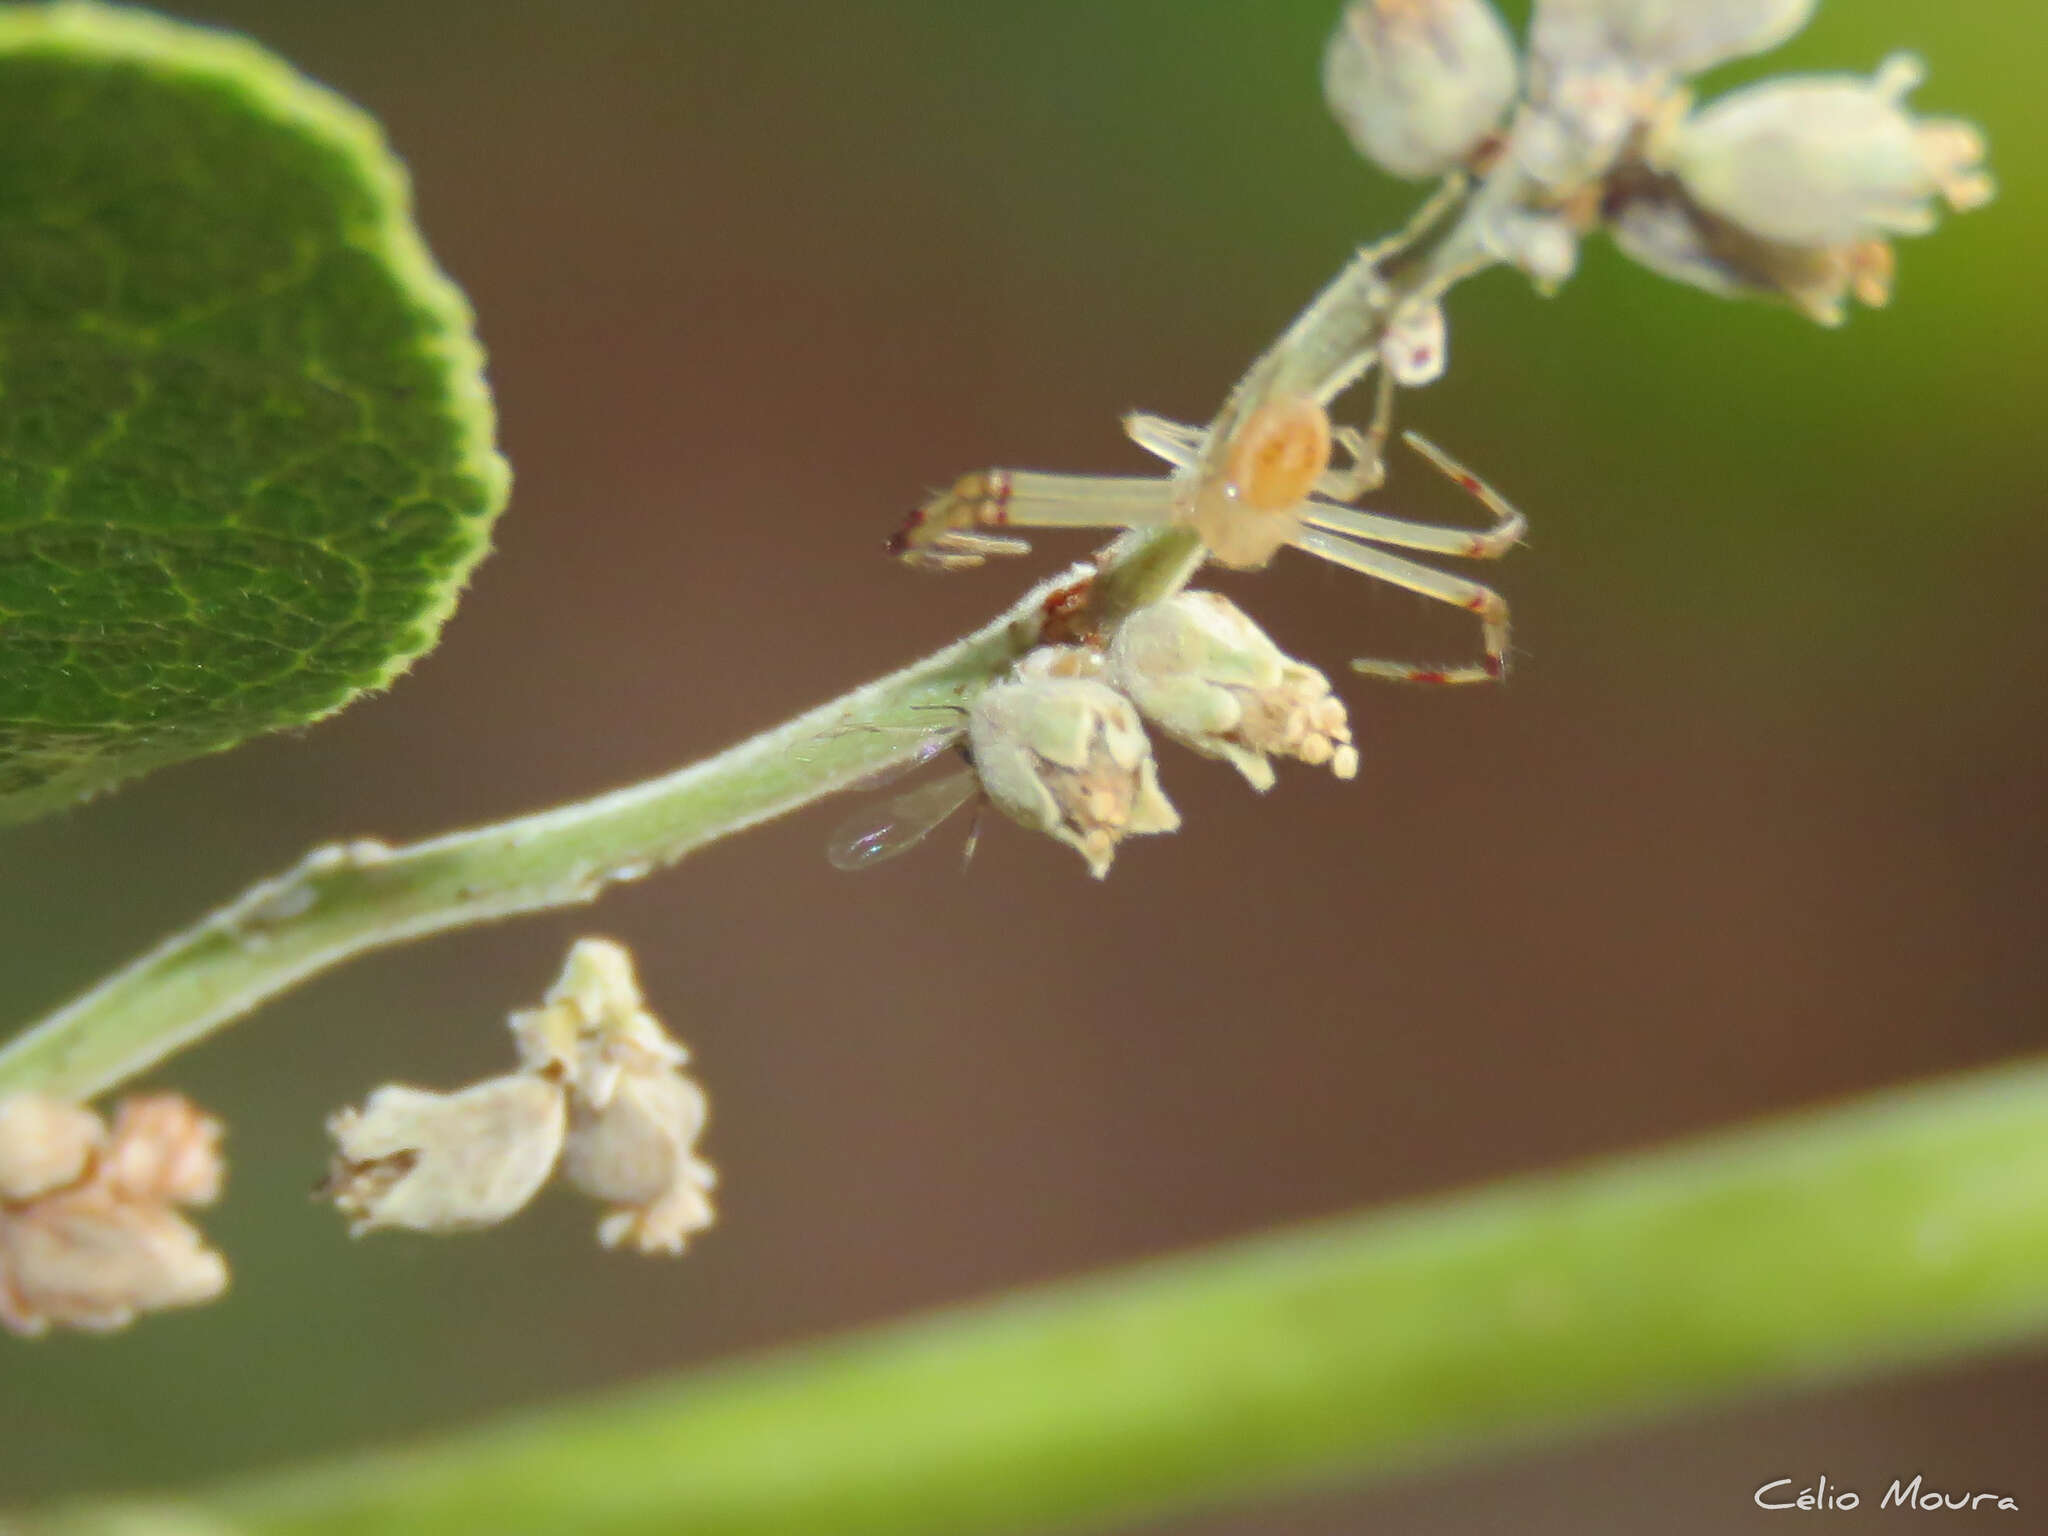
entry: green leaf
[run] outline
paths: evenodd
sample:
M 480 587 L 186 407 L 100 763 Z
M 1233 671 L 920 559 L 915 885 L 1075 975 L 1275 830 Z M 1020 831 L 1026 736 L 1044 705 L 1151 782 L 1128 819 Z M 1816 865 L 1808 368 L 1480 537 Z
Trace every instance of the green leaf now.
M 113 7 L 0 7 L 0 822 L 35 815 L 157 766 L 325 716 L 364 690 L 384 686 L 434 643 L 510 486 L 466 301 L 435 267 L 410 219 L 408 182 L 371 119 L 245 40 Z

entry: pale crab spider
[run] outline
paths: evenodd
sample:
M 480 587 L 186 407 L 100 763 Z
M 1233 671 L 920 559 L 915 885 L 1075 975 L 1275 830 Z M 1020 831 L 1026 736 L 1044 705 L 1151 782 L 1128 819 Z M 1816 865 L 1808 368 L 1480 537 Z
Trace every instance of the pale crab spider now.
M 1169 476 L 1094 476 L 997 469 L 970 473 L 925 503 L 890 543 L 905 562 L 945 570 L 979 565 L 990 556 L 1023 554 L 1029 545 L 997 530 L 1009 528 L 1143 528 L 1177 524 L 1192 528 L 1216 562 L 1235 569 L 1263 569 L 1283 547 L 1292 546 L 1330 562 L 1477 614 L 1481 622 L 1484 656 L 1479 665 L 1438 668 L 1384 660 L 1355 660 L 1354 670 L 1399 680 L 1442 684 L 1495 681 L 1506 672 L 1509 616 L 1504 600 L 1488 587 L 1386 552 L 1381 546 L 1477 559 L 1497 559 L 1522 540 L 1525 518 L 1489 486 L 1412 431 L 1403 435 L 1408 445 L 1492 512 L 1495 524 L 1483 531 L 1422 524 L 1341 505 L 1380 483 L 1379 439 L 1384 435 L 1384 406 L 1371 434 L 1333 425 L 1324 406 L 1313 398 L 1281 396 L 1256 406 L 1232 429 L 1216 469 L 1206 469 L 1211 434 L 1151 415 L 1133 414 L 1123 422 L 1130 439 L 1175 467 Z M 1342 470 L 1330 467 L 1336 447 L 1351 461 Z

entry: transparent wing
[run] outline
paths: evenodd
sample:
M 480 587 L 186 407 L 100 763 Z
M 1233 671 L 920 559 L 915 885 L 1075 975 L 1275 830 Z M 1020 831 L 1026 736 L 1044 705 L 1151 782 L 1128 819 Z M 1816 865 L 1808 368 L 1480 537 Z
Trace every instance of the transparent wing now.
M 834 867 L 853 872 L 907 852 L 976 795 L 979 783 L 971 769 L 962 769 L 897 795 L 879 806 L 870 806 L 852 817 L 835 830 L 827 846 L 827 857 Z

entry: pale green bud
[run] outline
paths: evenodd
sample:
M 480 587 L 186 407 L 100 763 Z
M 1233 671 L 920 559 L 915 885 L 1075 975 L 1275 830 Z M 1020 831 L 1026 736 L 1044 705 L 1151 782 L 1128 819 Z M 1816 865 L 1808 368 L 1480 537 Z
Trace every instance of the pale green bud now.
M 1132 703 L 1113 689 L 1087 676 L 1061 675 L 1067 652 L 1052 650 L 1029 657 L 1014 678 L 990 685 L 969 712 L 969 748 L 988 799 L 1020 824 L 1053 837 L 1078 851 L 1098 879 L 1107 874 L 1117 845 L 1127 835 L 1175 831 L 1180 819 L 1159 789 L 1151 748 Z
M 1486 0 L 1350 0 L 1325 51 L 1323 78 L 1327 105 L 1359 152 L 1393 175 L 1411 179 L 1433 179 L 1461 165 L 1497 125 L 1517 94 L 1518 76 L 1514 47 L 1506 29 Z
M 1338 778 L 1353 778 L 1359 765 L 1345 710 L 1321 672 L 1289 657 L 1233 603 L 1213 592 L 1184 592 L 1131 614 L 1119 627 L 1109 649 L 1109 674 L 1115 685 L 1167 734 L 1200 754 L 1230 762 L 1256 790 L 1267 791 L 1276 779 L 1269 757 L 1279 755 L 1329 767 Z
M 1888 60 L 1870 81 L 1849 77 L 1800 77 L 1769 81 L 1736 92 L 1697 113 L 1663 125 L 1650 146 L 1653 162 L 1675 173 L 1697 205 L 1761 238 L 1795 246 L 1838 246 L 1895 235 L 1924 234 L 1936 225 L 1936 198 L 1963 212 L 1990 200 L 1994 186 L 1983 166 L 1984 142 L 1975 127 L 1955 119 L 1917 119 L 1905 108 L 1904 98 L 1923 78 L 1919 61 L 1900 54 Z

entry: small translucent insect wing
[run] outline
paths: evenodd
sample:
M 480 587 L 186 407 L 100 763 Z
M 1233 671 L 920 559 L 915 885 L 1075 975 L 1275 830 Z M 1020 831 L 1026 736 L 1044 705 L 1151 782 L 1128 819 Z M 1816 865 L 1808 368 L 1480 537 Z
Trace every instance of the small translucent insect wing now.
M 898 794 L 878 807 L 871 806 L 850 818 L 835 831 L 828 844 L 827 857 L 835 868 L 855 872 L 907 852 L 978 794 L 979 782 L 972 769 L 962 769 Z

